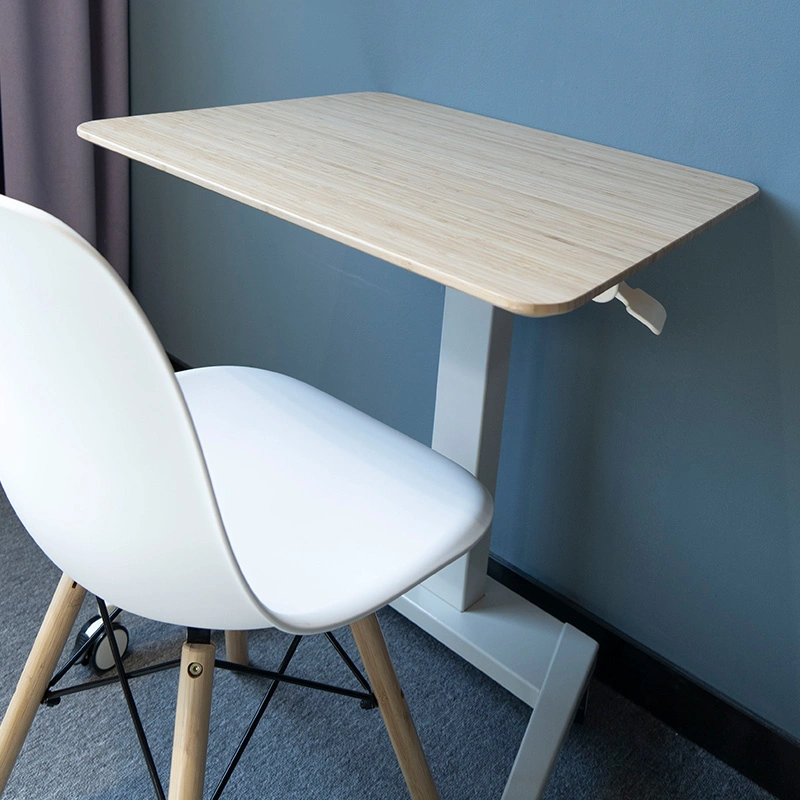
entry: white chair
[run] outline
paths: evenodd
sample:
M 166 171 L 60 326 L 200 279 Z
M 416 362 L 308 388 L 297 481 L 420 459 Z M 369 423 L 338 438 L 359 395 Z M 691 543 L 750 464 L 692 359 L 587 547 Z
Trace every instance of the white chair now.
M 471 475 L 439 454 L 312 387 L 277 373 L 242 367 L 203 368 L 175 374 L 143 312 L 108 263 L 72 229 L 42 211 L 0 195 L 0 482 L 27 531 L 64 573 L 0 730 L 0 789 L 1 793 L 76 617 L 85 589 L 128 612 L 190 628 L 182 653 L 169 792 L 170 800 L 198 800 L 203 790 L 214 655 L 209 629 L 241 631 L 273 626 L 294 634 L 311 634 L 350 624 L 412 798 L 435 798 L 437 793 L 385 647 L 374 612 L 468 550 L 487 530 L 493 509 L 489 494 Z

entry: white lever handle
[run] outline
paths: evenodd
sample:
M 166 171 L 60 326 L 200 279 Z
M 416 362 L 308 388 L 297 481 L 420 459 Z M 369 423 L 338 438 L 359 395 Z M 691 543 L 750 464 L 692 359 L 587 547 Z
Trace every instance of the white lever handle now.
M 620 300 L 630 314 L 657 335 L 661 333 L 666 319 L 666 311 L 662 304 L 642 290 L 629 287 L 624 281 L 592 299 L 600 303 L 608 302 L 616 298 Z

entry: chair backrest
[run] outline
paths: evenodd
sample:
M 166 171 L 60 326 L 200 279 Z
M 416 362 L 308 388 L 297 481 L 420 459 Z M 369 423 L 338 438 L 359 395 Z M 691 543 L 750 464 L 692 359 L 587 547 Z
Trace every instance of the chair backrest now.
M 91 592 L 133 613 L 172 623 L 202 628 L 254 627 L 264 619 L 235 562 L 223 528 L 195 430 L 166 355 L 141 309 L 108 263 L 74 231 L 51 215 L 0 195 L 0 482 L 24 526 L 56 565 Z

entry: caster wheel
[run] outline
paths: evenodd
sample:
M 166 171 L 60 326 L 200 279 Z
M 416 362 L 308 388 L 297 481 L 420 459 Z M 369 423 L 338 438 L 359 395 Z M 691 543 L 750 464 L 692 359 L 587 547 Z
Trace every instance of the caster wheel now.
M 95 672 L 99 674 L 114 668 L 114 662 L 111 647 L 104 632 L 101 632 L 82 657 L 81 662 L 84 666 L 88 666 Z M 93 616 L 81 629 L 77 635 L 75 645 L 76 649 L 80 648 L 94 635 L 103 628 L 102 618 Z M 121 657 L 124 658 L 127 652 L 129 637 L 127 628 L 113 621 L 112 627 Z

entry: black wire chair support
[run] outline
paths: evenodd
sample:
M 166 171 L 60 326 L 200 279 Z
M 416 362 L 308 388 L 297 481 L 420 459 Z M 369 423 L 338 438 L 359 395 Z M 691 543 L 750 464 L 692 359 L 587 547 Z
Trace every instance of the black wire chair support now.
M 59 704 L 62 697 L 120 683 L 157 799 L 165 800 L 165 794 L 130 686 L 131 679 L 153 674 L 178 667 L 181 659 L 174 659 L 127 672 L 114 634 L 113 623 L 122 611 L 118 607 L 110 615 L 103 599 L 96 598 L 103 625 L 71 654 L 67 661 L 52 677 L 41 703 L 52 707 Z M 362 689 L 351 689 L 310 679 L 287 675 L 286 671 L 303 637 L 294 636 L 277 671 L 215 659 L 215 669 L 253 676 L 270 681 L 268 689 L 229 762 L 212 796 L 212 800 L 219 800 L 278 687 L 282 683 L 358 699 L 364 709 L 377 708 L 377 701 L 369 683 L 337 639 L 329 632 L 325 636 Z M 114 675 L 82 682 L 61 688 L 55 688 L 103 634 L 107 637 L 116 670 Z M 189 628 L 187 632 L 187 641 L 210 641 L 210 632 Z
M 105 625 L 100 627 L 77 648 L 73 652 L 63 667 L 53 675 L 48 685 L 48 690 L 55 686 L 69 671 L 73 666 L 83 659 L 83 657 L 101 636 L 105 635 Z M 110 615 L 110 621 L 112 622 L 121 614 L 122 609 L 116 608 Z
M 279 685 L 279 677 L 284 675 L 286 670 L 300 643 L 302 636 L 295 636 L 292 641 L 287 651 L 275 677 L 272 681 L 259 707 L 253 717 L 237 748 L 219 782 L 212 796 L 212 800 L 218 800 L 227 784 L 234 770 L 242 756 Z
M 101 598 L 96 598 L 108 640 L 112 653 L 115 666 L 119 675 L 119 679 L 128 708 L 155 792 L 157 800 L 166 800 L 164 792 L 137 708 L 131 691 L 127 674 L 126 674 L 108 611 L 105 603 Z

